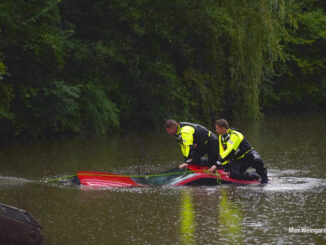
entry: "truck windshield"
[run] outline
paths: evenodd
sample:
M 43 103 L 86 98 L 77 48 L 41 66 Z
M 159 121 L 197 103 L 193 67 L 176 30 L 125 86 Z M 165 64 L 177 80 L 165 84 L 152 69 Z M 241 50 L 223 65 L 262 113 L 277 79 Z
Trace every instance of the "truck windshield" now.
M 167 185 L 173 183 L 171 182 L 179 181 L 183 180 L 183 179 L 192 174 L 189 170 L 188 170 L 176 168 L 172 169 L 157 175 L 158 176 L 154 176 L 142 177 L 134 178 L 132 179 L 138 183 L 148 185 Z

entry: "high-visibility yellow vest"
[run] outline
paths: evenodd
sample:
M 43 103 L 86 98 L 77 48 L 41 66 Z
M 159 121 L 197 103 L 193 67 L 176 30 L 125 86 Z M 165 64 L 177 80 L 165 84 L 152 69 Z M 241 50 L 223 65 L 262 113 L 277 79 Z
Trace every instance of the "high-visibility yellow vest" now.
M 240 132 L 232 129 L 228 129 L 227 134 L 223 135 L 219 135 L 219 149 L 220 159 L 222 160 L 222 164 L 224 165 L 230 162 L 229 161 L 229 160 L 236 159 L 240 159 L 244 157 L 252 148 L 250 144 L 249 143 Z
M 195 144 L 200 145 L 207 144 L 208 138 L 211 134 L 211 133 L 208 129 L 203 126 L 196 124 L 185 122 L 180 122 L 177 129 L 177 133 L 176 137 L 179 144 L 184 157 L 188 158 L 190 151 L 191 147 Z

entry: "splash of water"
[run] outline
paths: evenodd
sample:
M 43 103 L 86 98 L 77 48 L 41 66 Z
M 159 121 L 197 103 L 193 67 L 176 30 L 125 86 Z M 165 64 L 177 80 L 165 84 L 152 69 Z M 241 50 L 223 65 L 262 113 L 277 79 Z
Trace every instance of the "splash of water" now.
M 28 183 L 33 182 L 33 181 L 23 178 L 16 177 L 10 176 L 0 176 L 0 186 L 10 186 L 23 185 Z

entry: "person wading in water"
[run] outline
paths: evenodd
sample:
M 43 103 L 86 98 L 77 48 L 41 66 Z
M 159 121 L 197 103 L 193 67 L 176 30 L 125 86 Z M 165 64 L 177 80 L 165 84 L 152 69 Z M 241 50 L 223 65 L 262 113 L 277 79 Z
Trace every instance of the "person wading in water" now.
M 215 125 L 216 131 L 219 135 L 219 154 L 218 161 L 210 169 L 211 172 L 218 168 L 223 168 L 228 166 L 230 171 L 230 177 L 238 179 L 251 180 L 258 177 L 245 171 L 250 167 L 255 169 L 257 174 L 260 176 L 262 184 L 268 183 L 267 171 L 261 158 L 257 151 L 253 149 L 253 148 L 244 136 L 240 132 L 233 129 L 229 128 L 228 122 L 224 119 L 217 120 Z

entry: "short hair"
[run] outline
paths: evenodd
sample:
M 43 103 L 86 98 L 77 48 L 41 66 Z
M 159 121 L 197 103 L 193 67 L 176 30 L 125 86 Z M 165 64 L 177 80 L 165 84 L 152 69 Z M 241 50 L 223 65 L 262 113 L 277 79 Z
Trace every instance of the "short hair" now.
M 216 119 L 216 124 L 217 126 L 222 127 L 228 129 L 229 128 L 229 124 L 228 124 L 227 120 L 223 119 L 218 119 L 217 121 Z
M 172 119 L 168 119 L 168 121 L 167 119 L 164 125 L 164 128 L 168 128 L 175 127 L 179 124 L 174 120 Z

